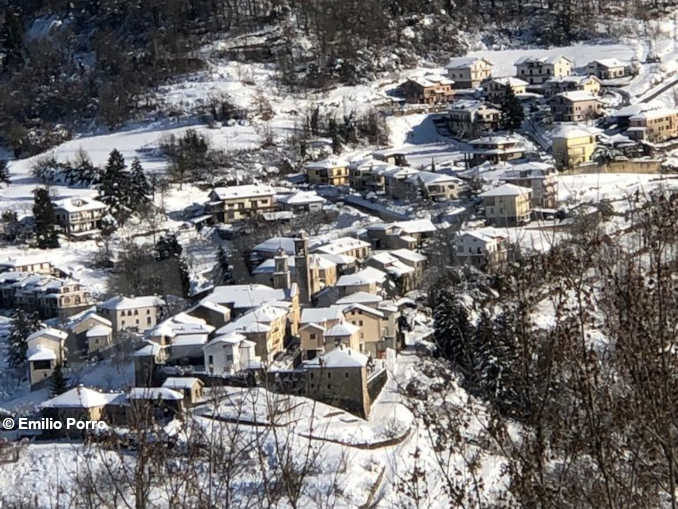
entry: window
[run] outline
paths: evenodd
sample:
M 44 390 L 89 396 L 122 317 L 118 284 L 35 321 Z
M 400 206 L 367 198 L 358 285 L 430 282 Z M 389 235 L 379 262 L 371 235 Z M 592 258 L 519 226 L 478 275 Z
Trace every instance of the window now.
M 331 372 L 328 372 L 327 374 L 328 376 L 327 377 L 328 379 L 331 378 Z
M 33 368 L 36 370 L 51 369 L 51 361 L 49 360 L 39 360 L 37 361 L 33 361 Z
M 134 315 L 138 315 L 138 313 L 139 315 L 138 310 L 134 310 Z
M 310 379 L 313 379 L 313 373 L 310 373 Z
M 137 318 L 135 321 L 136 325 L 139 325 L 139 321 Z
M 147 309 L 146 313 L 148 314 L 146 315 L 150 314 L 151 310 L 150 312 L 150 309 Z
M 363 321 L 361 320 L 359 320 L 359 326 L 363 326 Z
M 208 362 L 209 364 L 213 364 L 213 357 L 214 356 L 210 355 L 208 357 Z
M 152 319 L 149 315 L 149 317 L 147 317 L 147 325 L 151 325 L 152 323 Z
M 226 357 L 226 361 L 231 362 L 233 361 L 233 355 L 231 354 L 227 354 Z
M 345 372 L 345 378 L 349 378 L 349 373 L 347 372 Z
M 327 384 L 327 389 L 331 389 L 331 384 Z
M 311 340 L 315 340 L 316 338 L 316 334 L 314 333 L 312 334 L 310 334 L 310 338 Z

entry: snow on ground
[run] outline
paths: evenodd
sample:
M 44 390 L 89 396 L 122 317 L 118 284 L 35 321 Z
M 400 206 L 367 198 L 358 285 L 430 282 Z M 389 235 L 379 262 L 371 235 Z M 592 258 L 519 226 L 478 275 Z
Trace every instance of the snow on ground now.
M 592 60 L 606 58 L 615 58 L 625 61 L 629 61 L 636 55 L 639 42 L 624 44 L 602 44 L 580 43 L 568 46 L 545 49 L 524 49 L 490 50 L 473 51 L 467 55 L 484 57 L 494 65 L 493 70 L 493 76 L 515 76 L 515 71 L 514 63 L 520 58 L 528 56 L 547 56 L 562 55 L 574 60 L 576 68 L 584 66 Z
M 669 185 L 668 175 L 629 173 L 620 174 L 606 173 L 584 173 L 575 175 L 562 175 L 557 177 L 559 185 L 558 192 L 558 201 L 573 203 L 590 202 L 598 202 L 605 199 L 610 200 L 632 197 L 637 190 L 641 195 L 660 185 Z

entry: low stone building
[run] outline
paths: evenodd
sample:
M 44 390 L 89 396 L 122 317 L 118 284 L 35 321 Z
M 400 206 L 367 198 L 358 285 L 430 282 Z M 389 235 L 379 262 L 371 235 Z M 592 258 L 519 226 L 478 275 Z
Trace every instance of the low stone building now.
M 68 338 L 66 344 L 70 361 L 79 360 L 83 360 L 97 354 L 104 352 L 113 346 L 113 334 L 112 323 L 107 319 L 97 314 L 95 306 L 72 316 L 65 322 L 63 327 L 68 333 Z
M 202 401 L 204 384 L 200 379 L 193 377 L 169 377 L 163 382 L 162 387 L 182 393 L 185 406 L 193 406 Z
M 330 352 L 304 362 L 303 367 L 306 371 L 306 395 L 312 398 L 336 406 L 349 409 L 364 417 L 368 417 L 371 406 L 371 401 L 368 391 L 368 356 L 349 348 L 336 348 Z

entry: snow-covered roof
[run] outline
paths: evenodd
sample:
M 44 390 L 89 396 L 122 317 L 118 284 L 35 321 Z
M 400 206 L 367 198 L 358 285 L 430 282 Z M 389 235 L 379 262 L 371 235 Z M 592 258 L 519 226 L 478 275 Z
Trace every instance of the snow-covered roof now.
M 572 59 L 562 55 L 549 55 L 542 56 L 528 55 L 522 57 L 515 61 L 515 65 L 519 65 L 527 63 L 552 64 L 557 63 L 560 59 L 564 59 L 570 62 L 570 63 L 574 63 Z
M 344 313 L 354 310 L 358 310 L 364 313 L 383 318 L 384 314 L 380 311 L 374 308 L 358 303 L 353 303 L 346 305 L 343 310 Z
M 616 58 L 605 58 L 603 59 L 599 59 L 591 61 L 588 65 L 590 66 L 593 64 L 603 67 L 608 68 L 621 67 L 625 67 L 627 64 L 623 62 Z
M 202 385 L 202 381 L 200 379 L 193 377 L 168 377 L 161 386 L 164 388 L 185 390 L 183 389 L 192 389 L 196 383 Z
M 416 174 L 412 175 L 407 178 L 408 182 L 420 182 L 426 185 L 439 184 L 444 183 L 448 183 L 461 184 L 461 182 L 458 178 L 448 175 L 440 173 L 430 172 L 424 171 L 420 171 Z
M 219 335 L 227 334 L 232 332 L 245 333 L 268 332 L 271 328 L 271 323 L 287 314 L 287 310 L 279 307 L 275 307 L 271 305 L 262 305 L 218 329 L 216 333 Z
M 307 163 L 305 166 L 306 169 L 323 169 L 342 168 L 346 168 L 350 165 L 347 161 L 335 157 L 331 157 L 325 159 L 313 162 Z
M 580 84 L 585 81 L 589 81 L 591 80 L 599 82 L 601 81 L 594 75 L 568 75 L 570 76 L 565 76 L 551 77 L 544 83 L 548 84 L 567 83 L 571 83 Z
M 37 346 L 39 347 L 33 347 L 28 349 L 26 355 L 27 361 L 56 360 L 56 353 L 51 349 Z
M 86 337 L 95 337 L 106 336 L 112 333 L 112 328 L 108 326 L 104 325 L 98 325 L 86 331 Z
M 37 264 L 50 263 L 49 258 L 44 255 L 40 254 L 41 255 L 23 255 L 19 258 L 11 257 L 0 261 L 0 267 L 11 267 L 11 268 Z
M 232 332 L 227 334 L 217 336 L 204 346 L 202 350 L 208 350 L 214 347 L 222 346 L 226 344 L 234 346 L 240 345 L 241 346 L 254 346 L 257 344 L 252 341 L 246 339 L 246 337 L 238 333 Z
M 316 254 L 313 254 L 308 256 L 308 266 L 312 268 L 315 267 L 326 270 L 336 266 L 336 264 L 325 256 L 321 256 Z M 252 272 L 254 274 L 262 274 L 275 272 L 275 258 L 269 258 L 256 267 Z M 296 258 L 293 256 L 288 256 L 287 262 L 289 268 L 293 273 L 296 268 Z
M 325 331 L 324 336 L 326 337 L 349 336 L 359 331 L 360 327 L 345 321 L 341 321 Z
M 328 353 L 308 361 L 304 361 L 304 366 L 308 368 L 341 368 L 366 367 L 368 360 L 367 356 L 350 348 L 339 346 Z
M 131 388 L 127 396 L 131 400 L 144 400 L 148 399 L 153 400 L 159 399 L 166 400 L 183 400 L 183 394 L 171 389 L 163 387 L 146 388 L 138 387 Z
M 335 285 L 339 287 L 344 286 L 351 286 L 375 283 L 382 283 L 386 278 L 386 274 L 378 269 L 371 267 L 366 267 L 358 272 L 341 276 Z
M 410 249 L 403 248 L 399 249 L 390 251 L 392 255 L 407 261 L 415 262 L 416 263 L 426 261 L 427 257 Z
M 190 312 L 199 307 L 202 307 L 215 312 L 223 314 L 230 313 L 230 310 L 226 307 L 211 301 L 203 299 L 193 308 L 190 309 L 186 312 Z
M 144 308 L 165 306 L 165 301 L 159 297 L 155 296 L 129 297 L 117 296 L 100 303 L 99 306 L 104 309 L 117 310 L 122 310 Z
M 514 196 L 518 196 L 531 193 L 532 191 L 531 189 L 511 184 L 504 184 L 497 187 L 491 189 L 480 194 L 479 196 L 484 198 L 485 197 Z
M 100 201 L 88 198 L 80 197 L 70 198 L 56 200 L 54 202 L 54 209 L 61 209 L 69 213 L 105 209 L 106 205 Z
M 492 82 L 493 81 L 498 83 L 504 86 L 509 86 L 513 87 L 526 86 L 529 84 L 525 81 L 515 77 L 501 77 L 499 78 L 493 78 Z
M 575 138 L 595 136 L 601 132 L 601 130 L 597 128 L 574 124 L 562 124 L 552 130 L 551 134 L 552 138 L 567 138 L 565 139 Z
M 89 408 L 102 407 L 108 404 L 122 395 L 122 393 L 103 393 L 96 390 L 81 386 L 78 386 L 44 402 L 39 405 L 42 408 Z
M 471 56 L 469 57 L 461 57 L 451 58 L 446 66 L 447 69 L 457 69 L 466 68 L 471 66 L 479 61 L 483 61 L 490 66 L 494 65 L 487 60 L 481 57 L 475 57 Z
M 256 245 L 252 250 L 255 251 L 269 253 L 277 253 L 278 250 L 282 248 L 288 255 L 294 255 L 295 251 L 294 238 L 290 237 L 274 237 Z
M 412 76 L 408 77 L 408 81 L 413 82 L 424 88 L 436 86 L 441 85 L 450 85 L 455 82 L 445 77 L 440 76 L 427 74 L 423 76 Z
M 246 185 L 222 187 L 216 187 L 211 191 L 218 200 L 227 200 L 231 199 L 264 196 L 270 196 L 275 194 L 274 190 L 271 186 L 262 184 L 249 184 L 251 185 Z
M 293 284 L 291 290 L 279 289 L 275 289 L 265 285 L 258 284 L 244 285 L 238 285 L 218 286 L 213 289 L 212 293 L 203 299 L 209 301 L 224 305 L 229 305 L 236 309 L 246 309 L 253 308 L 276 301 L 285 301 L 291 299 L 296 293 L 297 285 Z
M 568 91 L 557 94 L 556 97 L 562 97 L 572 102 L 593 101 L 599 100 L 593 95 L 589 92 L 584 90 L 575 90 L 573 91 Z
M 35 339 L 43 337 L 60 342 L 68 337 L 68 333 L 51 327 L 45 327 L 31 334 L 26 338 L 26 342 L 30 342 Z
M 171 347 L 188 346 L 201 346 L 207 343 L 208 334 L 204 333 L 205 334 L 186 334 L 177 336 L 171 340 Z
M 350 265 L 356 263 L 356 258 L 352 256 L 341 254 L 337 254 L 319 253 L 319 256 L 323 258 L 336 265 Z
M 356 292 L 340 299 L 335 303 L 339 305 L 343 304 L 362 303 L 360 304 L 369 303 L 378 303 L 384 300 L 380 296 L 372 294 L 365 292 Z
M 305 324 L 314 323 L 318 324 L 328 322 L 326 321 L 341 320 L 342 318 L 342 306 L 329 306 L 331 307 L 311 308 L 303 308 L 301 314 L 300 323 Z
M 319 196 L 315 191 L 299 191 L 293 194 L 285 195 L 277 197 L 277 201 L 290 205 L 301 205 L 315 203 L 321 203 L 326 201 L 324 197 Z
M 500 110 L 494 107 L 493 107 L 482 101 L 471 99 L 462 99 L 450 104 L 448 108 L 448 112 L 463 111 L 468 111 L 474 113 L 482 110 L 486 111 L 490 111 L 500 113 Z
M 69 317 L 67 323 L 66 321 L 66 326 L 68 329 L 72 329 L 84 321 L 91 318 L 100 323 L 107 326 L 111 327 L 113 322 L 101 316 L 96 313 L 96 307 L 92 305 L 92 307 Z
M 665 117 L 670 116 L 678 115 L 678 109 L 668 108 L 663 108 L 641 112 L 637 114 L 630 117 L 630 121 L 645 120 L 656 119 Z
M 370 243 L 350 237 L 342 237 L 331 241 L 324 245 L 315 248 L 316 252 L 331 254 L 343 254 L 352 250 L 362 248 L 366 248 L 370 247 Z
M 163 347 L 157 343 L 149 341 L 145 346 L 136 351 L 131 355 L 138 357 L 156 356 L 160 351 Z
M 513 136 L 505 135 L 494 135 L 490 136 L 485 136 L 468 142 L 472 145 L 494 145 L 513 144 L 517 144 L 522 143 L 520 139 Z

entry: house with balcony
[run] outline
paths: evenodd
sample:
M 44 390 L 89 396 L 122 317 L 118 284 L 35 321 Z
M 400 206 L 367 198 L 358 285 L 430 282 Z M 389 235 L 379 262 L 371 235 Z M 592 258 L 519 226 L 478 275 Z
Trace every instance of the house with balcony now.
M 349 163 L 338 158 L 332 157 L 323 160 L 307 163 L 304 168 L 309 183 L 313 185 L 331 185 L 338 186 L 349 185 Z
M 608 58 L 604 59 L 600 59 L 589 62 L 586 67 L 586 72 L 602 80 L 609 80 L 622 78 L 631 74 L 631 65 L 614 58 Z
M 491 225 L 504 226 L 515 226 L 525 224 L 529 222 L 531 213 L 531 189 L 517 186 L 512 184 L 504 184 L 481 193 L 479 196 L 483 201 L 483 205 L 485 212 L 486 221 Z
M 585 91 L 579 91 L 564 92 L 553 96 L 550 100 L 550 105 L 554 120 L 560 122 L 579 122 L 599 117 L 602 113 L 602 103 L 598 98 Z
M 461 100 L 452 104 L 448 110 L 448 128 L 453 135 L 459 138 L 468 139 L 490 134 L 500 128 L 502 113 L 499 109 L 481 101 L 473 100 Z
M 553 55 L 551 56 L 526 56 L 521 58 L 515 62 L 516 72 L 516 77 L 532 85 L 540 85 L 552 78 L 558 78 L 571 75 L 574 67 L 574 61 L 567 57 L 560 55 Z
M 508 161 L 524 157 L 526 150 L 522 141 L 514 136 L 504 135 L 500 135 L 482 137 L 471 141 L 470 164 L 474 166 L 481 164 L 487 161 L 494 164 L 504 161 Z
M 277 206 L 274 189 L 268 185 L 253 184 L 236 186 L 220 187 L 214 188 L 209 194 L 209 200 L 205 206 L 206 212 L 213 215 L 218 222 L 230 222 L 245 219 L 256 215 L 277 210 Z
M 76 197 L 58 200 L 54 201 L 54 209 L 57 222 L 68 238 L 74 240 L 80 240 L 95 237 L 100 234 L 101 221 L 106 213 L 107 209 L 106 205 L 99 201 L 88 198 Z

